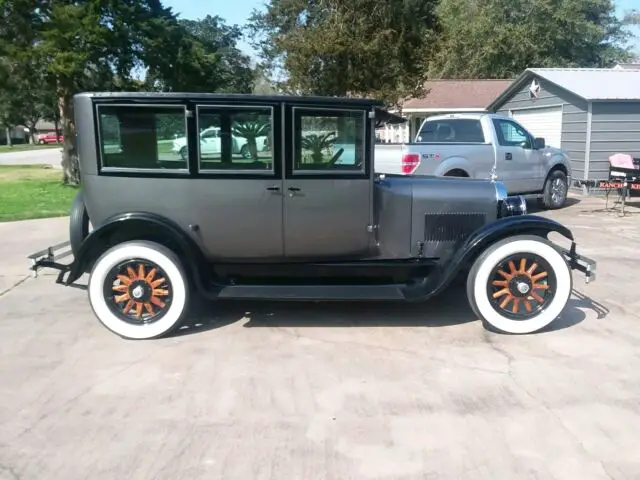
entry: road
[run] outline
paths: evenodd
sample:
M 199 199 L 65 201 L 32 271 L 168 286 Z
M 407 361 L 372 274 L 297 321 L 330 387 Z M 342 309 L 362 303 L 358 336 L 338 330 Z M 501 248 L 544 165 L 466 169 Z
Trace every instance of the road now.
M 51 148 L 44 148 L 33 150 L 20 151 L 4 153 L 0 153 L 0 165 L 20 165 L 35 164 L 52 165 L 59 168 L 61 159 L 61 148 Z
M 602 211 L 603 201 L 588 197 L 564 210 L 543 213 L 572 227 L 581 252 L 598 260 L 598 281 L 585 286 L 576 274 L 574 295 L 562 316 L 545 332 L 529 336 L 501 335 L 486 331 L 470 312 L 463 291 L 456 289 L 425 305 L 274 303 L 201 303 L 194 307 L 188 327 L 172 338 L 139 342 L 122 340 L 101 327 L 93 315 L 81 280 L 79 289 L 56 285 L 51 274 L 35 279 L 25 277 L 26 254 L 66 238 L 67 218 L 0 224 L 0 274 L 4 277 L 0 298 L 0 478 L 13 480 L 190 479 L 526 479 L 600 480 L 640 478 L 640 301 L 636 295 L 640 207 L 627 219 Z

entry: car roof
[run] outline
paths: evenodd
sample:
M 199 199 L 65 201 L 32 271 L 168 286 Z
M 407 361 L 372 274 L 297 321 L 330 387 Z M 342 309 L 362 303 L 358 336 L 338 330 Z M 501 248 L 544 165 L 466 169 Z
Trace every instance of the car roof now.
M 78 97 L 88 97 L 96 99 L 115 100 L 168 100 L 215 101 L 225 100 L 234 101 L 275 102 L 281 102 L 318 105 L 331 104 L 342 104 L 350 106 L 367 107 L 380 107 L 384 104 L 381 101 L 369 98 L 362 98 L 327 96 L 270 95 L 260 95 L 236 93 L 209 93 L 187 92 L 84 92 L 74 95 Z

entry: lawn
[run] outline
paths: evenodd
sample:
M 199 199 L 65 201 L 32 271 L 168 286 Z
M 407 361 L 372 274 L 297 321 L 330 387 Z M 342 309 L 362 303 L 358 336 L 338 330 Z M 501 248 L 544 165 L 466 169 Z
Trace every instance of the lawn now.
M 37 165 L 28 165 L 24 166 L 0 166 L 0 222 L 51 217 L 65 216 L 69 214 L 71 202 L 77 191 L 76 187 L 62 185 L 61 179 L 61 171 L 47 166 Z
M 11 147 L 4 145 L 0 145 L 0 154 L 13 152 L 35 150 L 41 149 L 58 148 L 62 148 L 62 144 L 47 144 L 43 145 L 35 144 L 17 144 Z

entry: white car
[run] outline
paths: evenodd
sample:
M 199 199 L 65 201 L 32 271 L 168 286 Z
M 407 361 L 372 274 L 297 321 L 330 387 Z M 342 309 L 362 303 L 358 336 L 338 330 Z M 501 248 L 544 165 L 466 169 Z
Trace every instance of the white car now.
M 212 156 L 221 154 L 221 140 L 220 127 L 211 127 L 204 130 L 200 133 L 200 154 L 203 156 Z M 235 135 L 231 137 L 233 142 L 232 149 L 233 154 L 239 154 L 246 159 L 251 159 L 251 153 L 246 139 Z M 175 154 L 179 154 L 183 159 L 187 159 L 188 154 L 186 137 L 179 137 L 174 140 L 172 149 Z M 259 151 L 264 151 L 269 149 L 268 136 L 258 136 L 255 141 Z

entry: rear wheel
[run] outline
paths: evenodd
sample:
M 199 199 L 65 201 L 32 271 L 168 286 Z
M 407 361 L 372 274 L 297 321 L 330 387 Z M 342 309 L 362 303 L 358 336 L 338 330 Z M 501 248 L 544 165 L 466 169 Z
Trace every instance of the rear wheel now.
M 540 237 L 523 235 L 505 239 L 491 246 L 479 256 L 471 268 L 467 280 L 467 295 L 474 313 L 487 324 L 502 332 L 516 334 L 533 333 L 546 327 L 558 317 L 568 302 L 572 287 L 572 278 L 569 266 L 561 253 L 548 241 Z
M 444 176 L 451 177 L 463 177 L 467 178 L 470 176 L 463 170 L 459 169 L 455 169 L 446 173 Z
M 167 334 L 179 326 L 187 310 L 188 298 L 188 290 L 187 277 L 179 259 L 172 251 L 162 245 L 147 241 L 130 241 L 116 245 L 104 253 L 97 261 L 93 267 L 89 281 L 89 297 L 91 305 L 100 322 L 108 329 L 126 339 L 148 339 L 157 338 Z
M 70 212 L 69 229 L 69 233 L 70 245 L 73 253 L 77 256 L 80 246 L 88 235 L 90 227 L 90 221 L 83 198 L 82 192 L 78 192 L 73 201 Z

